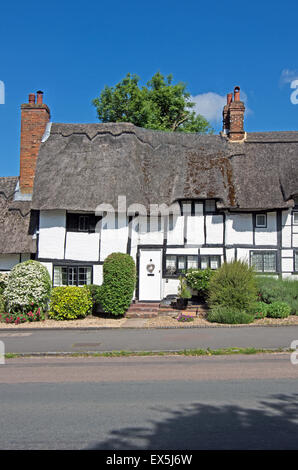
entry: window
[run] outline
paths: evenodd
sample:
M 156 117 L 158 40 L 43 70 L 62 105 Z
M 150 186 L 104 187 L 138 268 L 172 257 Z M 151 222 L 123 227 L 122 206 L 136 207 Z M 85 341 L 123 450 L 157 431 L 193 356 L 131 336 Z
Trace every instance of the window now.
M 102 218 L 98 217 L 93 214 L 89 214 L 87 215 L 85 214 L 67 213 L 66 222 L 66 227 L 67 231 L 72 232 L 95 232 L 97 222 Z
M 92 283 L 92 266 L 54 266 L 53 279 L 53 287 L 60 286 L 79 286 L 88 285 Z
M 200 260 L 200 268 L 203 269 L 211 268 L 212 269 L 218 269 L 220 266 L 220 256 L 218 255 L 201 255 Z
M 298 225 L 298 211 L 294 212 L 293 213 L 293 223 L 294 225 Z
M 211 200 L 205 200 L 205 212 L 208 213 L 212 213 L 216 212 L 216 209 L 215 200 L 209 199 Z
M 250 263 L 254 268 L 257 272 L 276 272 L 276 252 L 252 251 L 254 252 L 250 252 Z
M 166 259 L 165 274 L 167 276 L 177 276 L 184 273 L 187 269 L 198 269 L 198 255 L 166 255 Z
M 256 221 L 255 226 L 261 228 L 266 228 L 267 226 L 267 215 L 265 214 L 256 214 Z

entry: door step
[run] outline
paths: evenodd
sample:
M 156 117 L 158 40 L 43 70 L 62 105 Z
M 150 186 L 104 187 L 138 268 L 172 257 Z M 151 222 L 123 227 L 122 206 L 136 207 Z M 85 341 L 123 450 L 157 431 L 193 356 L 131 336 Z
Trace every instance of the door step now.
M 159 302 L 139 302 L 131 304 L 125 315 L 126 318 L 152 318 L 157 316 L 158 315 L 159 307 Z

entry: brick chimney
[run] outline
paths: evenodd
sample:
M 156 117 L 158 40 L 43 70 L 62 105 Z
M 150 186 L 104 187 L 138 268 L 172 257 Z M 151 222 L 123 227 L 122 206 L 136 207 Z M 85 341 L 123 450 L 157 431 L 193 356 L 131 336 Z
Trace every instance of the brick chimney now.
M 227 103 L 224 107 L 223 114 L 223 134 L 227 134 L 230 141 L 241 141 L 245 138 L 244 123 L 244 119 L 245 107 L 244 103 L 240 99 L 240 87 L 234 87 L 234 100 L 231 92 L 227 96 Z
M 33 187 L 36 163 L 37 158 L 41 142 L 46 126 L 50 119 L 50 111 L 47 105 L 43 103 L 43 91 L 37 91 L 37 102 L 35 102 L 35 94 L 33 93 L 29 94 L 29 99 L 27 103 L 21 105 L 21 135 L 20 158 L 20 191 L 24 194 L 29 194 L 33 192 Z

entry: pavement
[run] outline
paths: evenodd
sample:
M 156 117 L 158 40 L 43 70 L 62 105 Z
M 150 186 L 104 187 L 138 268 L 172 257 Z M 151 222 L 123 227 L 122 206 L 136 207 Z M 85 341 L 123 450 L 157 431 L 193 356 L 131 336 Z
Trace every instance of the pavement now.
M 139 328 L 109 329 L 105 328 L 97 329 L 62 329 L 48 330 L 37 329 L 0 330 L 0 339 L 4 344 L 6 353 L 42 354 L 92 352 L 131 351 L 178 351 L 186 349 L 213 349 L 237 347 L 242 348 L 271 349 L 290 349 L 292 341 L 298 340 L 298 326 L 235 327 L 173 328 L 158 328 L 153 329 Z

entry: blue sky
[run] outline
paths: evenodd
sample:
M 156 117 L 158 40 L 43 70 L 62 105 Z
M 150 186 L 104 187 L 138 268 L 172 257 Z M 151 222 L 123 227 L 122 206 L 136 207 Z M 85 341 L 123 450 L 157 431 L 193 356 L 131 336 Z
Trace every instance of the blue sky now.
M 0 38 L 1 44 L 0 80 L 5 83 L 5 104 L 0 104 L 0 140 L 1 176 L 19 175 L 20 105 L 28 100 L 28 94 L 40 89 L 44 91 L 44 102 L 51 108 L 52 122 L 98 122 L 91 100 L 98 96 L 105 84 L 113 86 L 129 72 L 138 74 L 144 85 L 157 70 L 166 75 L 172 73 L 175 81 L 185 81 L 188 90 L 194 97 L 199 110 L 203 109 L 216 131 L 220 131 L 221 107 L 223 97 L 239 84 L 249 110 L 246 116 L 245 131 L 298 130 L 298 106 L 291 102 L 291 81 L 298 77 L 297 35 L 298 7 L 296 2 L 285 0 L 281 2 L 253 1 L 248 2 L 224 1 L 202 2 L 195 0 L 152 0 L 148 2 L 129 0 L 71 2 L 62 0 L 47 2 L 29 1 L 2 1 Z

